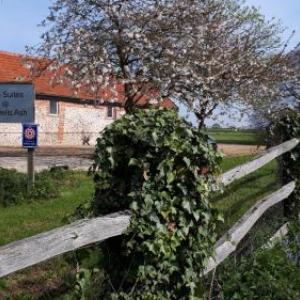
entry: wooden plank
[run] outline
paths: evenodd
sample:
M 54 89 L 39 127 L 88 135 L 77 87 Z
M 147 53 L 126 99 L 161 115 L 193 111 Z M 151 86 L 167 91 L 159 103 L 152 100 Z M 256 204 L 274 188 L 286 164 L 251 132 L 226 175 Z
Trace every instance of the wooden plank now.
M 237 246 L 240 242 L 246 235 L 251 229 L 260 217 L 271 207 L 287 198 L 294 190 L 296 185 L 295 182 L 291 182 L 283 187 L 279 190 L 275 192 L 261 200 L 249 210 L 216 244 L 215 249 L 215 255 L 209 259 L 208 264 L 206 268 L 203 273 L 203 275 L 208 273 L 215 268 L 222 262 L 232 253 L 236 250 Z
M 295 139 L 290 140 L 279 145 L 266 150 L 265 153 L 259 156 L 255 159 L 249 162 L 242 165 L 236 167 L 226 172 L 219 177 L 220 183 L 226 186 L 234 181 L 243 177 L 257 170 L 265 165 L 274 159 L 291 150 L 299 144 L 299 140 L 295 138 Z
M 6 275 L 49 259 L 56 256 L 79 248 L 96 242 L 102 241 L 111 237 L 121 235 L 129 225 L 130 219 L 130 215 L 125 212 L 116 215 L 112 215 L 93 219 L 85 219 L 63 227 L 28 238 L 0 247 L 0 278 Z

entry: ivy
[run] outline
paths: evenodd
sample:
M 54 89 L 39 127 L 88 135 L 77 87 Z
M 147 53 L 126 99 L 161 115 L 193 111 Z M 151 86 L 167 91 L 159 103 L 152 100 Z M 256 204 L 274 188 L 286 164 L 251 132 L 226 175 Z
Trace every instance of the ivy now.
M 297 219 L 299 217 L 300 197 L 300 145 L 299 145 L 291 151 L 283 155 L 280 161 L 281 165 L 281 176 L 283 183 L 287 183 L 292 181 L 296 181 L 296 190 L 289 198 L 285 203 L 285 211 L 289 217 L 292 216 Z M 285 141 L 295 138 L 300 139 L 300 113 L 296 111 L 290 111 L 284 114 L 284 116 L 278 117 L 274 120 L 269 129 L 270 133 L 274 144 L 278 144 Z
M 200 280 L 200 275 L 208 258 L 213 254 L 213 246 L 216 240 L 216 227 L 220 217 L 217 211 L 213 209 L 208 199 L 218 173 L 221 157 L 208 143 L 208 137 L 195 129 L 191 125 L 179 118 L 176 111 L 163 109 L 154 109 L 150 110 L 138 110 L 131 114 L 127 114 L 107 127 L 97 141 L 93 170 L 96 189 L 92 205 L 93 216 L 99 216 L 130 209 L 132 217 L 130 225 L 125 235 L 107 240 L 101 246 L 104 256 L 105 283 L 102 295 L 102 299 L 145 299 L 150 300 L 177 299 L 196 299 L 196 288 Z

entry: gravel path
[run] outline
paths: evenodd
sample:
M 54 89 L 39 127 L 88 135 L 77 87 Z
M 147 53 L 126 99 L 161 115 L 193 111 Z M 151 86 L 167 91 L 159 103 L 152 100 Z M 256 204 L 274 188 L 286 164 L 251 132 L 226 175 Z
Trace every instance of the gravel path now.
M 42 147 L 37 149 L 35 159 L 35 169 L 38 173 L 43 170 L 49 169 L 54 166 L 67 166 L 73 170 L 82 170 L 87 171 L 92 164 L 92 160 L 88 158 L 91 158 L 94 152 L 94 147 Z M 21 172 L 27 172 L 27 167 L 26 150 L 21 148 L 7 147 L 0 147 L 0 167 L 11 169 L 15 169 Z M 259 146 L 227 144 L 218 144 L 218 149 L 227 156 L 253 155 L 257 155 L 261 153 L 265 150 L 265 146 Z
M 36 172 L 40 172 L 40 171 L 49 169 L 55 166 L 67 166 L 73 170 L 80 170 L 87 171 L 92 164 L 92 160 L 84 158 L 76 157 L 72 157 L 62 156 L 56 157 L 44 156 L 42 157 L 35 157 L 35 168 Z M 0 167 L 10 169 L 15 169 L 20 172 L 27 173 L 27 161 L 26 157 L 0 157 Z

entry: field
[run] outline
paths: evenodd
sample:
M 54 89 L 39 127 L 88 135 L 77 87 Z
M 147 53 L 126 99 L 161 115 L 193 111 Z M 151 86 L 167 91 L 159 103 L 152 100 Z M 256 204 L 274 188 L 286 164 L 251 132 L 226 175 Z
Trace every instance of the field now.
M 265 145 L 266 141 L 265 142 L 266 136 L 266 135 L 264 131 L 255 130 L 247 129 L 237 129 L 215 128 L 210 128 L 205 130 L 205 134 L 206 133 L 210 136 L 218 143 L 231 144 L 254 145 Z
M 69 172 L 64 178 L 59 197 L 53 199 L 41 200 L 0 209 L 0 245 L 2 245 L 49 230 L 69 222 L 69 217 L 80 204 L 86 203 L 92 198 L 93 188 L 92 178 L 88 177 L 86 173 L 74 172 Z M 61 256 L 39 265 L 17 273 L 0 280 L 0 300 L 9 299 L 15 300 L 32 299 L 60 299 L 56 296 L 62 294 L 66 291 L 74 284 L 75 270 L 76 263 L 70 264 L 66 262 L 65 257 Z
M 265 196 L 277 190 L 280 186 L 277 171 L 277 161 L 273 161 L 255 172 L 233 183 L 226 188 L 223 194 L 214 196 L 212 200 L 214 204 L 224 215 L 225 222 L 221 229 L 222 233 L 223 232 L 230 228 L 248 209 Z M 253 158 L 250 156 L 243 156 L 239 157 L 225 158 L 221 170 L 226 171 L 236 166 L 245 163 Z
M 61 189 L 61 193 L 59 197 L 55 199 L 43 201 L 38 201 L 0 209 L 0 229 L 1 233 L 0 240 L 1 245 L 57 227 L 68 222 L 67 216 L 73 213 L 75 209 L 78 205 L 86 203 L 91 199 L 93 190 L 92 178 L 87 176 L 85 173 L 73 172 L 67 176 L 65 186 Z M 17 273 L 0 280 L 0 299 L 67 299 L 56 295 L 61 295 L 68 291 L 74 285 L 76 265 L 76 259 L 75 254 L 71 254 L 67 255 L 50 260 L 50 261 Z M 259 199 L 263 196 L 278 188 L 278 181 L 276 173 L 277 167 L 276 162 L 272 162 L 263 168 L 230 186 L 223 195 L 215 195 L 212 200 L 215 206 L 223 212 L 225 219 L 225 223 L 220 230 L 220 234 L 223 232 L 235 222 Z M 227 170 L 252 159 L 251 155 L 241 157 L 225 158 L 222 165 L 223 172 Z M 73 261 L 71 264 L 66 262 L 66 256 L 68 262 Z

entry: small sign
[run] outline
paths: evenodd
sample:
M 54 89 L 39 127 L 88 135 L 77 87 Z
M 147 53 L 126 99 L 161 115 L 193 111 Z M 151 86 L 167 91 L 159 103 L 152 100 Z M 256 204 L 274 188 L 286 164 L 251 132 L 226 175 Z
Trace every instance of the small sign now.
M 36 124 L 23 124 L 23 125 L 22 144 L 24 148 L 34 148 L 38 146 L 38 125 Z
M 34 89 L 32 83 L 0 83 L 0 123 L 29 123 L 34 122 Z

